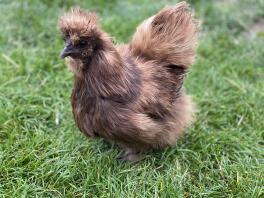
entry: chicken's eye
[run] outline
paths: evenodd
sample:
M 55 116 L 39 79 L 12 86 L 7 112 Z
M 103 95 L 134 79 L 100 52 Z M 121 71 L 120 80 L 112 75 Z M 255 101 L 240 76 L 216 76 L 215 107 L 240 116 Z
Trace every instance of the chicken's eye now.
M 80 47 L 84 47 L 86 45 L 86 41 L 80 41 L 79 44 Z

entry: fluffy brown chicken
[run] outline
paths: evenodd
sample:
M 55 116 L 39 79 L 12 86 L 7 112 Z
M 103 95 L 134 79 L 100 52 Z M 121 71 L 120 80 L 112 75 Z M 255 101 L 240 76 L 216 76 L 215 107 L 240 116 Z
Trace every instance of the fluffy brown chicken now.
M 94 13 L 83 11 L 79 9 L 74 9 L 59 19 L 59 26 L 65 41 L 65 47 L 61 53 L 62 58 L 68 57 L 68 64 L 74 75 L 75 82 L 71 97 L 74 118 L 79 130 L 89 137 L 100 137 L 115 143 L 119 145 L 125 149 L 118 159 L 131 161 L 138 160 L 141 153 L 149 149 L 158 149 L 174 144 L 183 131 L 193 121 L 193 105 L 190 98 L 185 93 L 182 87 L 184 76 L 194 59 L 196 42 L 197 24 L 186 2 L 181 2 L 172 7 L 162 9 L 160 12 L 144 21 L 137 29 L 129 44 L 115 46 L 108 35 L 100 28 L 97 17 Z

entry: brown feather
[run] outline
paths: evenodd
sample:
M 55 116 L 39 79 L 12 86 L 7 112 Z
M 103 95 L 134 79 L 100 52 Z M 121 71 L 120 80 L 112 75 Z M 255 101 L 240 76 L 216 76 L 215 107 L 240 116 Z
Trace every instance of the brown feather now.
M 198 24 L 190 11 L 187 3 L 182 2 L 173 7 L 166 8 L 142 23 L 138 28 L 130 43 L 126 45 L 114 46 L 109 36 L 103 32 L 98 24 L 98 20 L 95 14 L 75 9 L 60 18 L 59 27 L 64 37 L 70 39 L 72 43 L 77 43 L 85 39 L 88 45 L 81 53 L 79 58 L 69 57 L 69 64 L 75 76 L 75 83 L 71 98 L 74 117 L 77 125 L 81 131 L 89 137 L 100 137 L 130 149 L 140 151 L 153 148 L 161 148 L 174 144 L 186 127 L 190 125 L 193 119 L 193 104 L 189 96 L 185 94 L 182 88 L 183 81 L 186 71 L 194 60 Z

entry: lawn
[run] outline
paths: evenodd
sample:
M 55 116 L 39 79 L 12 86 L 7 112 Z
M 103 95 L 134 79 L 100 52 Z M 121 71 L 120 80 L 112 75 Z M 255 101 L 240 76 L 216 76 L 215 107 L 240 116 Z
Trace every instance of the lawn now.
M 64 61 L 59 58 L 59 53 L 63 46 L 63 42 L 57 28 L 57 17 L 73 6 L 77 6 L 95 11 L 100 15 L 103 28 L 112 35 L 117 43 L 127 42 L 140 22 L 166 5 L 174 5 L 177 1 L 132 0 L 122 1 L 85 0 L 81 1 L 73 0 L 38 1 L 34 0 L 0 0 L 0 170 L 0 197 L 156 197 L 264 197 L 264 48 L 264 12 L 264 0 L 219 0 L 211 1 L 195 0 L 189 1 L 196 12 L 196 16 L 203 21 L 201 31 L 197 59 L 187 77 L 185 86 L 188 93 L 192 95 L 198 107 L 196 122 L 186 132 L 176 145 L 165 150 L 147 154 L 145 159 L 136 164 L 118 162 L 115 158 L 120 150 L 100 140 L 88 140 L 77 129 L 73 120 L 69 98 L 73 84 L 72 74 L 68 70 Z

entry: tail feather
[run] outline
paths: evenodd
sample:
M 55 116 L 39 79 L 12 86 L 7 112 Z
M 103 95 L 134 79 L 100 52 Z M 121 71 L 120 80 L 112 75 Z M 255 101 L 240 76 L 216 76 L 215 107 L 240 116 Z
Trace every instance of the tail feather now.
M 136 55 L 141 56 L 145 58 L 157 61 L 165 64 L 178 65 L 184 68 L 188 68 L 192 63 L 194 59 L 195 55 L 195 51 L 197 36 L 198 22 L 193 17 L 193 13 L 190 11 L 189 6 L 186 2 L 180 2 L 173 7 L 165 8 L 155 15 L 150 18 L 146 20 L 139 26 L 130 43 L 130 48 Z

